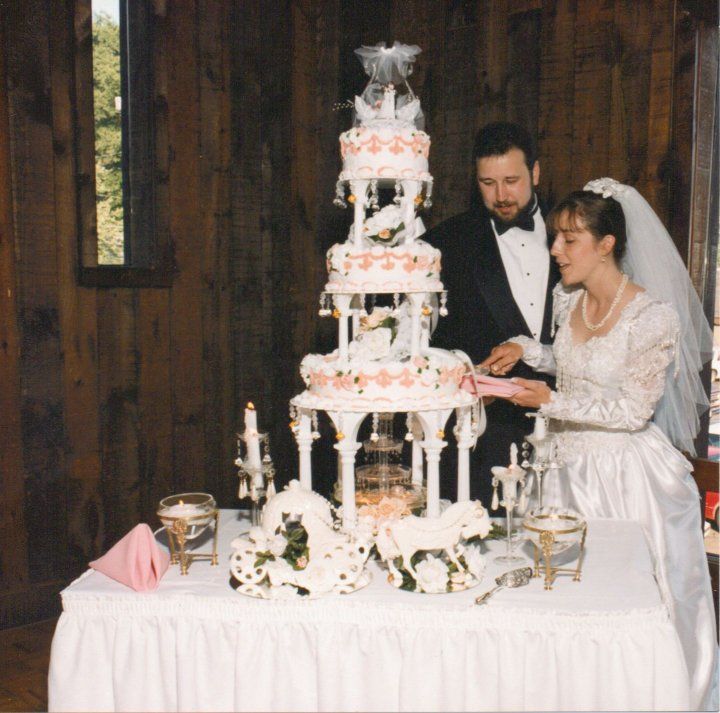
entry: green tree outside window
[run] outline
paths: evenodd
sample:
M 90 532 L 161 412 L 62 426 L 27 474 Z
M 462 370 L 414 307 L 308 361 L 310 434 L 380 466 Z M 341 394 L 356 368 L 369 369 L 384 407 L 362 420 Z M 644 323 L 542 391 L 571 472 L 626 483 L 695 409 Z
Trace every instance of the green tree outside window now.
M 107 13 L 100 12 L 93 16 L 93 71 L 97 224 L 98 236 L 98 264 L 124 264 L 124 213 L 123 209 L 121 108 L 120 38 L 119 27 Z

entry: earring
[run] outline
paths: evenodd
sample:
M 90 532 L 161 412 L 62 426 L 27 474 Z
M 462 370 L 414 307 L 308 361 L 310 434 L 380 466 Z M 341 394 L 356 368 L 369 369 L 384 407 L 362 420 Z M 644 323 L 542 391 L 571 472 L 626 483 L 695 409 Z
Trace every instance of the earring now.
M 601 259 L 601 262 L 605 263 L 606 262 L 606 258 L 604 255 Z

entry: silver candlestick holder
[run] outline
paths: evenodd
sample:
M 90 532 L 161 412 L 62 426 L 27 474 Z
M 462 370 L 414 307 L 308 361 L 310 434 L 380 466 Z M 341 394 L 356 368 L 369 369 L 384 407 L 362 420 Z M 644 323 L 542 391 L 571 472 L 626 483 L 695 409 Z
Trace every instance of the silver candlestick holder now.
M 526 436 L 522 452 L 523 462 L 522 467 L 533 471 L 537 485 L 537 508 L 543 508 L 543 478 L 548 471 L 559 467 L 556 457 L 556 444 L 554 436 L 547 431 L 547 418 L 539 413 L 527 413 L 526 417 L 535 419 L 535 426 L 532 434 Z
M 263 454 L 259 465 L 252 463 L 249 457 L 248 438 L 246 434 L 237 433 L 237 454 L 234 463 L 238 469 L 237 473 L 239 480 L 238 499 L 243 500 L 249 497 L 251 505 L 251 522 L 253 526 L 260 524 L 262 510 L 266 501 L 274 496 L 276 492 L 274 481 L 276 473 L 270 453 L 269 437 L 267 433 L 256 433 L 251 437 L 258 440 Z

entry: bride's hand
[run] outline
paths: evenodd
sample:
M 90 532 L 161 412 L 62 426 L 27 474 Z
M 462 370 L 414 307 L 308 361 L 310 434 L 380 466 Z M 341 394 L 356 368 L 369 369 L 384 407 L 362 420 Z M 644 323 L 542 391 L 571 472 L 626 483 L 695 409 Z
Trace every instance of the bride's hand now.
M 517 377 L 512 379 L 512 382 L 524 388 L 522 390 L 509 399 L 514 404 L 523 407 L 537 408 L 550 401 L 552 391 L 545 382 L 537 380 L 531 380 Z
M 512 342 L 507 342 L 493 348 L 490 354 L 480 365 L 489 368 L 491 374 L 495 376 L 502 376 L 508 373 L 522 357 L 523 353 L 523 347 L 516 343 Z

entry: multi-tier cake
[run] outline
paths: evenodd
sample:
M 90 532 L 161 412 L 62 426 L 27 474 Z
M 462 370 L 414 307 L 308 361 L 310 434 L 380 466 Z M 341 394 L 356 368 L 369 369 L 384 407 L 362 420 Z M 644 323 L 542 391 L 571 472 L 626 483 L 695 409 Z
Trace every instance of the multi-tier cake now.
M 339 136 L 343 164 L 336 190 L 335 204 L 344 207 L 352 205 L 355 216 L 346 241 L 332 246 L 327 254 L 328 281 L 320 299 L 320 316 L 331 316 L 338 320 L 338 348 L 330 354 L 310 354 L 303 359 L 300 371 L 308 389 L 291 401 L 292 423 L 300 454 L 300 481 L 311 488 L 310 450 L 317 436 L 317 410 L 327 412 L 335 427 L 340 462 L 338 491 L 342 501 L 344 525 L 351 527 L 355 521 L 356 492 L 355 467 L 360 425 L 370 417 L 372 424 L 371 442 L 378 439 L 377 426 L 380 414 L 406 413 L 407 439 L 413 441 L 409 483 L 392 485 L 392 495 L 417 502 L 426 481 L 427 515 L 439 515 L 439 457 L 446 444 L 444 427 L 453 409 L 458 417 L 455 430 L 458 446 L 458 500 L 469 499 L 469 451 L 484 428 L 484 413 L 477 399 L 459 387 L 470 365 L 464 354 L 429 347 L 433 323 L 446 313 L 445 294 L 440 278 L 441 252 L 419 238 L 425 230 L 416 210 L 429 206 L 433 178 L 428 171 L 429 137 L 423 130 L 420 102 L 406 82 L 419 48 L 396 43 L 391 49 L 381 45 L 356 50 L 370 79 L 361 97 L 355 97 L 355 126 Z M 382 495 L 390 485 L 379 480 L 378 495 Z M 359 501 L 368 502 L 368 492 Z

